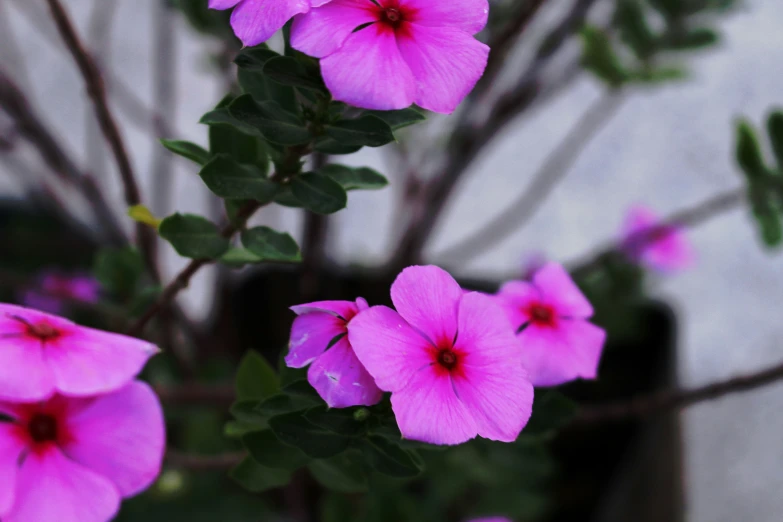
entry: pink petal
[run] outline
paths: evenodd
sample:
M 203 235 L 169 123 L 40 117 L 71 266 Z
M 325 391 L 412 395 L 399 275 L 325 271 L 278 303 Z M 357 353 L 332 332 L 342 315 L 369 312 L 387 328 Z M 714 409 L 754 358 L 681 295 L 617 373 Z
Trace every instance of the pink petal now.
M 538 302 L 542 299 L 541 292 L 531 283 L 524 281 L 511 281 L 504 284 L 496 295 L 496 302 L 500 305 L 511 324 L 514 333 L 523 325 L 529 322 L 530 318 L 528 310 L 532 304 Z
M 19 457 L 24 450 L 24 444 L 19 439 L 13 431 L 15 426 L 12 423 L 4 422 L 0 424 L 0 517 L 4 516 L 11 509 L 17 489 L 17 474 Z
M 368 0 L 333 0 L 328 4 L 296 17 L 291 30 L 291 44 L 294 49 L 317 58 L 322 58 L 331 54 L 339 49 L 350 35 L 360 26 L 366 23 L 377 21 L 377 16 L 373 12 L 374 5 Z
M 593 312 L 592 306 L 564 268 L 556 263 L 548 263 L 533 276 L 533 282 L 540 292 L 547 303 L 554 305 L 559 315 L 567 317 L 584 318 L 592 316 Z
M 643 253 L 642 257 L 643 263 L 651 268 L 666 272 L 672 272 L 692 267 L 695 263 L 696 259 L 695 253 L 690 243 L 683 232 L 674 228 L 663 238 L 650 245 L 647 250 Z
M 223 10 L 231 8 L 243 0 L 209 0 L 208 5 L 209 9 Z
M 416 104 L 431 111 L 451 114 L 473 88 L 485 69 L 490 48 L 462 30 L 446 27 L 427 27 L 408 22 L 398 33 L 399 51 L 413 73 L 418 87 L 415 99 Z
M 58 449 L 52 448 L 41 454 L 33 452 L 28 454 L 19 472 L 16 501 L 10 513 L 3 518 L 3 522 L 106 522 L 113 519 L 119 509 L 120 497 L 114 485 L 107 479 L 66 458 Z
M 438 373 L 433 367 L 427 367 L 416 373 L 405 388 L 393 393 L 391 399 L 392 407 L 400 430 L 404 438 L 442 445 L 460 444 L 475 437 L 478 429 L 473 417 L 466 406 L 458 399 L 450 377 L 447 373 Z
M 231 25 L 236 35 L 245 46 L 253 46 L 264 42 L 284 26 L 287 21 L 297 14 L 309 12 L 310 6 L 309 0 L 243 0 L 233 11 L 231 17 Z
M 518 335 L 521 344 L 524 364 L 534 386 L 555 386 L 578 378 L 591 379 L 596 377 L 606 335 L 604 330 L 584 320 L 562 320 L 556 329 L 531 325 Z
M 473 416 L 479 435 L 488 439 L 510 442 L 514 441 L 527 423 L 532 411 L 533 388 L 522 365 L 522 349 L 503 317 L 503 313 L 490 297 L 477 293 L 470 293 L 461 298 L 459 312 L 459 333 L 455 348 L 466 355 L 460 363 L 462 371 L 455 373 L 453 377 L 454 391 Z
M 400 53 L 394 33 L 381 24 L 374 24 L 350 35 L 339 50 L 321 60 L 321 70 L 325 83 L 335 99 L 362 108 L 382 110 L 404 109 L 413 103 L 417 90 L 416 80 Z
M 308 371 L 308 381 L 330 407 L 341 408 L 360 405 L 369 406 L 379 403 L 382 397 L 382 392 L 375 384 L 373 379 L 356 356 L 347 339 L 343 338 L 315 360 Z
M 431 266 L 412 266 L 405 269 L 398 275 L 391 288 L 391 297 L 395 307 L 401 316 L 412 326 L 426 335 L 434 345 L 452 342 L 457 331 L 457 320 L 458 304 L 463 292 L 458 283 L 442 268 Z
M 66 422 L 73 438 L 63 449 L 66 455 L 76 462 L 112 481 L 122 497 L 130 497 L 146 489 L 160 473 L 165 444 L 165 431 L 163 413 L 157 397 L 146 383 L 136 381 L 116 392 L 93 399 L 84 399 L 88 403 Z
M 417 332 L 395 311 L 385 306 L 375 306 L 359 314 L 348 325 L 348 339 L 357 357 L 374 379 L 380 389 L 388 391 L 396 391 L 404 388 L 415 374 L 433 363 L 430 353 L 431 347 L 426 339 Z
M 341 317 L 347 321 L 351 319 L 358 311 L 357 303 L 350 301 L 319 301 L 293 306 L 289 308 L 298 315 L 313 312 L 324 312 Z
M 67 335 L 47 343 L 44 354 L 53 374 L 57 389 L 63 394 L 71 396 L 79 396 L 110 392 L 119 389 L 134 379 L 143 368 L 149 358 L 159 352 L 157 347 L 145 341 L 126 336 L 78 326 Z
M 449 27 L 459 29 L 473 35 L 479 32 L 486 26 L 489 12 L 489 4 L 487 0 L 455 0 L 443 1 L 421 0 L 400 0 L 400 6 L 409 8 L 413 15 L 410 21 L 422 26 Z
M 301 368 L 308 365 L 317 357 L 321 355 L 335 337 L 346 332 L 345 321 L 334 315 L 324 312 L 311 312 L 297 317 L 293 322 L 289 346 L 289 352 L 285 358 L 286 365 L 293 368 Z

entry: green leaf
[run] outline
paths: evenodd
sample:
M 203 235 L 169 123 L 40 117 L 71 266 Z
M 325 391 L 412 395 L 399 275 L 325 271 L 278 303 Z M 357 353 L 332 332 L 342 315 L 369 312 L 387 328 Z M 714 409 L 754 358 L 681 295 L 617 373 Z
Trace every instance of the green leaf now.
M 269 60 L 282 56 L 276 52 L 269 49 L 264 45 L 256 47 L 246 48 L 239 52 L 237 56 L 235 57 L 234 62 L 239 68 L 262 72 L 266 63 Z
M 751 124 L 744 120 L 740 120 L 737 125 L 736 130 L 737 135 L 736 140 L 736 160 L 750 181 L 757 181 L 765 179 L 768 173 L 764 160 L 760 145 L 755 132 Z
M 204 165 L 208 161 L 210 156 L 209 152 L 202 147 L 194 143 L 187 141 L 160 139 L 160 141 L 163 146 L 170 151 L 176 154 L 192 161 L 200 165 Z
M 370 115 L 366 115 L 354 120 L 342 120 L 325 127 L 327 135 L 340 144 L 346 146 L 361 146 L 378 147 L 394 141 L 395 139 L 390 126 L 380 118 Z
M 772 248 L 780 246 L 783 241 L 783 227 L 781 224 L 781 218 L 779 213 L 768 213 L 764 214 L 757 214 L 756 219 L 759 225 L 761 233 L 761 236 L 766 246 Z
M 263 69 L 264 74 L 273 80 L 283 85 L 301 88 L 321 92 L 326 92 L 326 88 L 317 71 L 310 72 L 305 65 L 295 58 L 286 56 L 280 56 L 271 59 L 266 62 Z
M 93 273 L 105 291 L 117 297 L 128 297 L 133 294 L 141 277 L 145 270 L 144 263 L 137 250 L 127 248 L 103 248 L 97 254 L 93 264 Z
M 238 82 L 243 93 L 250 94 L 257 102 L 274 101 L 286 110 L 297 115 L 301 109 L 296 98 L 296 92 L 294 88 L 277 83 L 261 72 L 241 68 L 238 72 Z
M 277 194 L 275 198 L 275 203 L 284 206 L 292 208 L 302 208 L 303 206 L 301 202 L 294 196 L 292 191 L 290 185 L 284 185 Z
M 401 478 L 415 477 L 421 472 L 421 468 L 411 452 L 404 450 L 379 436 L 372 436 L 361 440 L 361 449 L 369 463 L 374 469 L 383 474 Z
M 583 47 L 582 62 L 586 69 L 592 72 L 611 87 L 618 87 L 624 83 L 628 77 L 628 73 L 623 67 L 619 58 L 616 54 L 608 37 L 602 30 L 591 26 L 585 26 L 581 32 Z
M 311 459 L 297 448 L 283 443 L 269 430 L 248 433 L 242 437 L 243 444 L 248 450 L 255 461 L 265 467 L 278 468 L 292 471 L 308 463 Z
M 686 70 L 678 67 L 657 67 L 653 68 L 644 68 L 639 71 L 631 71 L 627 79 L 649 84 L 655 84 L 673 81 L 685 80 L 688 76 Z
M 680 32 L 675 32 L 671 38 L 664 41 L 666 48 L 672 50 L 685 51 L 689 51 L 701 49 L 715 45 L 719 40 L 719 36 L 717 32 L 707 28 L 695 28 Z
M 237 119 L 257 129 L 268 141 L 282 145 L 299 145 L 307 143 L 312 139 L 310 132 L 296 115 L 285 110 L 275 101 L 256 102 L 250 95 L 245 94 L 233 101 L 229 107 L 230 114 Z
M 227 95 L 212 112 L 208 113 L 202 117 L 201 122 L 209 125 L 210 155 L 227 154 L 239 163 L 256 165 L 266 176 L 269 166 L 269 160 L 265 144 L 258 139 L 261 135 L 258 130 L 234 118 L 228 111 L 228 106 L 235 98 L 231 95 Z
M 308 409 L 319 402 L 309 397 L 284 394 L 277 394 L 263 401 L 255 406 L 254 413 L 265 417 L 270 417 L 278 415 Z
M 242 232 L 241 236 L 242 244 L 251 252 L 266 261 L 293 262 L 297 262 L 301 260 L 301 254 L 298 246 L 294 240 L 289 234 L 276 231 L 268 227 L 260 226 Z
M 319 406 L 308 410 L 304 413 L 304 417 L 313 424 L 329 431 L 332 433 L 347 437 L 355 437 L 360 435 L 365 432 L 367 428 L 367 424 L 361 421 L 357 421 L 354 417 L 355 408 L 339 408 L 333 409 L 326 406 Z
M 783 173 L 783 111 L 777 110 L 770 114 L 767 120 L 767 128 L 773 151 L 777 161 L 777 165 L 779 173 Z
M 251 165 L 241 165 L 229 156 L 221 154 L 215 157 L 204 166 L 200 172 L 201 179 L 213 193 L 222 198 L 233 199 L 252 199 L 264 204 L 271 202 L 274 198 L 279 186 L 267 178 L 263 172 Z
M 236 388 L 237 398 L 241 400 L 250 399 L 255 399 L 259 400 L 264 399 L 276 393 L 279 389 L 279 384 L 277 375 L 275 371 L 263 356 L 252 350 L 248 350 L 242 359 L 237 370 L 236 381 Z
M 241 121 L 235 118 L 229 113 L 228 108 L 218 108 L 220 109 L 215 109 L 203 115 L 199 122 L 199 123 L 211 126 L 229 126 L 240 131 L 244 134 L 256 136 L 262 136 L 256 128 Z M 215 149 L 215 144 L 213 143 L 210 148 Z
M 305 173 L 294 177 L 291 183 L 292 194 L 304 207 L 313 212 L 320 214 L 330 214 L 345 208 L 347 204 L 347 194 L 341 185 L 330 177 L 321 174 L 311 173 Z
M 259 410 L 260 406 L 267 400 L 272 399 L 271 398 L 260 401 L 255 399 L 238 400 L 231 405 L 230 412 L 236 419 L 245 423 L 257 426 L 256 429 L 265 429 L 268 425 L 267 421 L 270 416 Z M 272 396 L 276 397 L 277 395 Z
M 331 155 L 343 155 L 352 154 L 362 149 L 362 145 L 347 145 L 339 142 L 328 136 L 320 136 L 315 140 L 314 148 L 316 151 Z
M 387 186 L 389 182 L 385 177 L 374 170 L 366 167 L 358 168 L 353 168 L 337 164 L 328 164 L 319 170 L 318 173 L 328 176 L 341 185 L 345 191 L 354 190 L 374 190 L 381 189 Z
M 149 309 L 159 298 L 163 290 L 162 286 L 156 285 L 143 288 L 134 295 L 127 312 L 130 317 L 139 317 Z
M 328 458 L 343 452 L 349 447 L 351 439 L 337 435 L 311 423 L 304 417 L 303 412 L 294 412 L 272 417 L 269 422 L 270 427 L 277 437 L 283 442 L 301 449 L 304 453 L 314 458 Z
M 290 472 L 280 469 L 267 468 L 259 464 L 249 457 L 247 457 L 239 464 L 229 472 L 229 476 L 241 486 L 247 490 L 255 493 L 259 493 L 267 490 L 284 486 L 290 482 L 291 478 Z
M 364 114 L 372 115 L 381 119 L 393 130 L 397 130 L 425 120 L 427 118 L 420 112 L 413 108 L 406 108 L 406 109 L 387 111 L 378 111 L 374 110 L 368 111 L 364 111 Z
M 648 58 L 655 52 L 656 38 L 649 26 L 646 17 L 642 4 L 639 0 L 620 0 L 615 13 L 615 21 L 618 27 L 620 37 L 631 49 L 637 57 L 643 60 Z
M 549 436 L 570 422 L 575 416 L 577 409 L 577 405 L 561 393 L 553 390 L 541 391 L 536 390 L 533 406 L 533 412 L 531 417 L 521 434 L 522 437 L 528 436 L 532 437 Z
M 220 262 L 231 267 L 240 268 L 246 265 L 259 263 L 265 260 L 261 257 L 244 248 L 232 246 L 220 259 Z
M 229 240 L 221 236 L 217 226 L 205 218 L 195 215 L 178 213 L 164 219 L 158 228 L 160 236 L 169 241 L 177 252 L 184 257 L 196 259 L 217 259 L 229 249 Z
M 349 451 L 328 459 L 319 459 L 309 462 L 308 468 L 316 480 L 324 487 L 330 490 L 346 493 L 355 493 L 366 492 L 368 488 L 367 477 L 361 462 L 353 452 Z

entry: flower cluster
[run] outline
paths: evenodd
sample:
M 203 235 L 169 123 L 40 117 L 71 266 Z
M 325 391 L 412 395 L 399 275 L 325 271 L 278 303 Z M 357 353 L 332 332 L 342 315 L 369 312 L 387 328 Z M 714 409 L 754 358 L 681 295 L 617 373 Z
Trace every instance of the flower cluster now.
M 158 348 L 146 342 L 77 325 L 65 319 L 19 306 L 0 304 L 0 518 L 4 522 L 57 521 L 70 522 L 104 522 L 116 516 L 122 498 L 130 497 L 146 489 L 159 474 L 165 443 L 163 414 L 158 399 L 148 385 L 134 379 Z
M 401 433 L 405 438 L 437 444 L 459 444 L 477 436 L 504 442 L 514 442 L 532 414 L 533 387 L 554 385 L 578 378 L 595 378 L 605 336 L 604 331 L 588 322 L 593 309 L 561 266 L 551 263 L 538 270 L 531 282 L 509 282 L 494 296 L 464 290 L 447 272 L 435 266 L 415 266 L 405 269 L 391 285 L 391 297 L 395 310 L 384 306 L 368 306 L 365 300 L 316 302 L 292 307 L 298 315 L 293 325 L 287 365 L 299 368 L 310 364 L 308 380 L 331 408 L 375 404 L 381 400 L 383 391 L 391 393 L 391 404 Z
M 360 107 L 381 110 L 401 109 L 414 104 L 434 112 L 451 113 L 473 88 L 485 69 L 490 49 L 473 37 L 486 26 L 489 11 L 488 0 L 210 0 L 209 6 L 217 10 L 235 7 L 230 20 L 235 33 L 245 45 L 256 45 L 266 40 L 294 16 L 290 39 L 292 48 L 319 59 L 324 80 L 335 99 Z

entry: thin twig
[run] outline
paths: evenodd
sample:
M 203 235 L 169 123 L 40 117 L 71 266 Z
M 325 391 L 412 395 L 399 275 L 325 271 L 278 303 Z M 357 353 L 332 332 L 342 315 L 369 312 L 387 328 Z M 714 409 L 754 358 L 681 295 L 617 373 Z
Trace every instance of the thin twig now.
M 617 421 L 635 418 L 639 418 L 669 410 L 685 408 L 695 404 L 720 398 L 730 394 L 753 390 L 773 383 L 783 379 L 783 364 L 778 364 L 755 373 L 736 377 L 688 390 L 662 390 L 649 395 L 639 396 L 628 400 L 599 405 L 582 407 L 573 422 L 577 425 L 592 424 L 609 421 Z
M 116 160 L 124 190 L 125 203 L 130 207 L 141 203 L 140 193 L 127 151 L 117 125 L 108 105 L 105 87 L 101 74 L 93 59 L 84 47 L 69 17 L 59 0 L 47 0 L 54 20 L 64 41 L 79 69 L 87 87 L 88 96 L 92 99 L 99 124 Z M 156 258 L 156 238 L 151 229 L 145 225 L 137 223 L 136 228 L 138 245 L 150 274 L 155 281 L 161 280 Z
M 200 471 L 204 472 L 213 471 L 224 471 L 233 467 L 240 463 L 247 455 L 245 452 L 235 452 L 212 455 L 200 455 L 185 453 L 176 450 L 168 449 L 166 453 L 166 462 L 170 467 L 192 471 Z
M 438 259 L 453 259 L 463 263 L 479 254 L 488 250 L 491 246 L 522 227 L 532 218 L 559 182 L 563 180 L 585 148 L 616 113 L 624 99 L 623 95 L 610 90 L 586 111 L 556 148 L 548 156 L 525 189 L 507 208 L 480 229 L 438 255 Z

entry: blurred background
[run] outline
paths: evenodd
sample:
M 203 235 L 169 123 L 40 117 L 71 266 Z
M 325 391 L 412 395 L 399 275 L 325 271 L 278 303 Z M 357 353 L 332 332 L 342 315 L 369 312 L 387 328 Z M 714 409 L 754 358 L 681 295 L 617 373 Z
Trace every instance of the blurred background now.
M 484 150 L 466 173 L 426 249 L 425 260 L 446 265 L 457 275 L 490 280 L 519 275 L 528 257 L 538 252 L 563 263 L 581 258 L 617 236 L 626 210 L 633 203 L 644 203 L 665 216 L 744 182 L 733 159 L 734 120 L 742 115 L 759 124 L 770 109 L 783 104 L 783 3 L 778 0 L 746 0 L 712 24 L 722 34 L 719 45 L 681 58 L 689 76 L 681 81 L 626 88 L 607 106 L 607 87 L 593 76 L 570 65 L 579 61 L 579 39 L 568 40 L 552 64 L 546 96 L 508 125 Z M 144 200 L 157 216 L 186 211 L 218 216 L 221 210 L 196 175 L 196 166 L 168 154 L 158 143 L 159 136 L 205 143 L 208 128 L 196 122 L 219 101 L 232 79 L 231 52 L 220 39 L 197 33 L 179 11 L 156 0 L 69 0 L 65 3 L 103 67 L 111 102 L 140 179 Z M 759 369 L 782 360 L 783 325 L 777 305 L 783 298 L 783 259 L 761 247 L 748 209 L 740 207 L 688 232 L 699 255 L 695 269 L 652 279 L 649 293 L 673 306 L 677 317 L 677 382 L 687 388 Z M 731 521 L 778 522 L 783 511 L 783 444 L 779 443 L 782 429 L 783 385 L 777 385 L 695 406 L 682 413 L 686 520 L 697 522 Z M 120 211 L 124 206 L 115 165 L 105 146 L 79 76 L 56 31 L 43 0 L 0 0 L 0 67 L 25 92 L 32 106 L 71 156 L 96 178 L 129 234 L 133 223 Z M 390 190 L 351 193 L 348 208 L 329 220 L 327 256 L 338 264 L 374 265 L 389 259 L 405 219 L 398 210 L 407 182 L 403 173 L 427 155 L 403 144 L 340 159 L 344 164 L 372 166 L 391 180 Z M 440 254 L 487 223 L 516 198 L 576 122 L 596 105 L 609 115 L 533 218 L 499 242 L 465 259 Z M 43 183 L 55 190 L 61 203 L 89 227 L 83 199 L 53 181 L 38 153 L 16 134 L 10 119 L 0 111 L 0 199 L 26 201 Z M 542 8 L 509 59 L 524 71 L 549 27 L 572 9 L 574 0 L 549 0 Z M 209 314 L 217 272 L 203 269 L 179 301 L 196 320 Z M 301 236 L 303 221 L 299 211 L 277 207 L 263 209 L 253 220 Z M 187 262 L 161 241 L 164 280 L 169 280 Z M 425 128 L 412 130 L 412 143 L 419 139 L 438 149 L 438 118 Z M 613 7 L 612 0 L 597 0 L 589 15 L 599 26 Z

